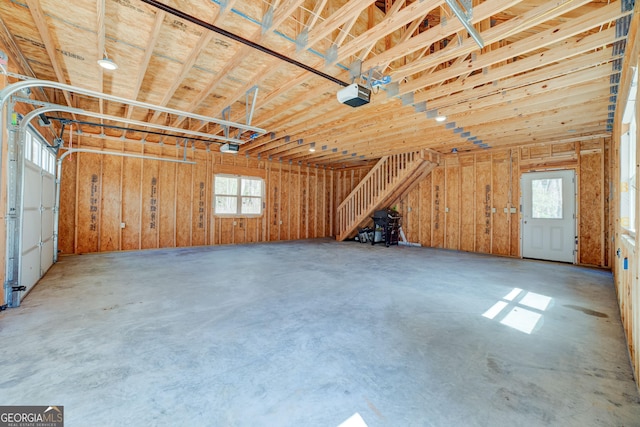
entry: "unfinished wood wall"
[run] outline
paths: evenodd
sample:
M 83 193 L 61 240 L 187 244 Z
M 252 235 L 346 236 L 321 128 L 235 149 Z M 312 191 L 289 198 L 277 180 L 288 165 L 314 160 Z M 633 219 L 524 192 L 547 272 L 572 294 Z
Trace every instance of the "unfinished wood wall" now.
M 622 226 L 620 219 L 620 196 L 621 192 L 620 171 L 620 143 L 622 134 L 628 130 L 628 125 L 623 126 L 621 117 L 627 101 L 631 86 L 632 76 L 632 67 L 640 66 L 640 5 L 636 2 L 635 11 L 629 31 L 629 41 L 626 48 L 618 94 L 618 101 L 612 141 L 612 171 L 614 187 L 615 203 L 612 203 L 611 214 L 613 218 L 611 226 L 615 234 L 614 244 L 613 269 L 622 323 L 624 328 L 631 362 L 634 369 L 636 383 L 640 388 L 640 253 L 638 249 L 640 242 L 640 194 L 637 186 L 627 191 L 635 191 L 635 233 L 631 233 Z M 638 102 L 640 91 L 636 86 L 636 122 L 640 124 L 640 106 Z M 636 151 L 636 177 L 640 171 L 640 150 Z M 636 131 L 636 142 L 640 140 L 640 130 Z
M 333 191 L 333 171 L 322 168 L 251 159 L 237 155 L 228 155 L 188 149 L 186 158 L 197 163 L 191 165 L 88 153 L 75 153 L 63 161 L 60 221 L 60 249 L 62 253 L 80 253 L 221 244 L 234 244 L 332 236 L 334 202 Z M 261 217 L 218 217 L 213 215 L 212 206 L 213 175 L 217 173 L 257 176 L 265 180 L 265 209 Z M 183 148 L 168 145 L 124 143 L 120 141 L 83 137 L 82 141 L 73 143 L 75 147 L 112 151 L 122 151 L 156 157 L 183 158 Z
M 520 177 L 523 172 L 557 169 L 575 169 L 578 181 L 578 259 L 580 264 L 609 267 L 611 247 L 608 243 L 609 200 L 606 191 L 609 177 L 608 170 L 609 155 L 605 139 L 588 142 L 535 146 L 502 150 L 498 149 L 476 154 L 461 154 L 445 156 L 440 165 L 415 188 L 392 206 L 402 214 L 404 231 L 408 240 L 423 246 L 476 252 L 507 256 L 520 256 Z

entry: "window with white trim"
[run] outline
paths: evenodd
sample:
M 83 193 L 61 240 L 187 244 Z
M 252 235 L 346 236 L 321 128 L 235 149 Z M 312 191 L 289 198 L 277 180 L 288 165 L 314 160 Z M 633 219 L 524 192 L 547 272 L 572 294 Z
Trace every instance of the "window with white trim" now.
M 623 115 L 622 121 L 624 133 L 622 134 L 620 144 L 620 224 L 625 230 L 631 234 L 635 234 L 636 198 L 637 187 L 636 182 L 637 161 L 636 157 L 637 135 L 636 110 L 636 101 L 638 77 L 638 71 L 636 67 L 629 91 L 628 100 Z
M 239 176 L 219 174 L 214 176 L 214 211 L 215 215 L 257 216 L 262 215 L 264 191 L 264 180 L 256 177 Z

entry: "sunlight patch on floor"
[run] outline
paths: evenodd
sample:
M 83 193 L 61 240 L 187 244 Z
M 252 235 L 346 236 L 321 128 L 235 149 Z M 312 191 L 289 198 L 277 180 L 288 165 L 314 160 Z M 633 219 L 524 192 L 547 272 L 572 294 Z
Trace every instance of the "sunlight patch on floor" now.
M 497 320 L 502 324 L 525 333 L 530 334 L 542 325 L 543 317 L 543 313 L 551 304 L 552 298 L 548 296 L 532 292 L 527 292 L 519 288 L 514 288 L 498 302 L 482 314 L 483 317 L 493 320 Z
M 364 420 L 362 418 L 359 413 L 356 413 L 350 417 L 342 423 L 336 427 L 368 427 Z

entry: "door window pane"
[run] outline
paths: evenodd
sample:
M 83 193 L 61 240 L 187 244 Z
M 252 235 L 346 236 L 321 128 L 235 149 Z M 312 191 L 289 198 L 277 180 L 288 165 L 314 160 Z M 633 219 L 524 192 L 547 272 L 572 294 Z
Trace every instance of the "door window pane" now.
M 562 196 L 562 178 L 554 178 L 550 179 L 544 179 L 532 180 L 532 218 L 543 219 L 562 219 L 562 209 L 563 205 Z

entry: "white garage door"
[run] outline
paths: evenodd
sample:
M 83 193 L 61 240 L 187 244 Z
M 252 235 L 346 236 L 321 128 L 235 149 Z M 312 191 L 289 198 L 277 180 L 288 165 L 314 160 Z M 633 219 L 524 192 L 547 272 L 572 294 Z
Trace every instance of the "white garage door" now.
M 26 294 L 48 270 L 53 263 L 54 255 L 54 215 L 55 193 L 55 156 L 43 141 L 41 136 L 33 129 L 29 129 L 26 134 L 24 148 L 25 160 L 23 188 L 23 206 L 21 218 L 21 232 L 20 275 L 19 284 L 26 287 L 26 291 L 21 293 L 21 300 Z

